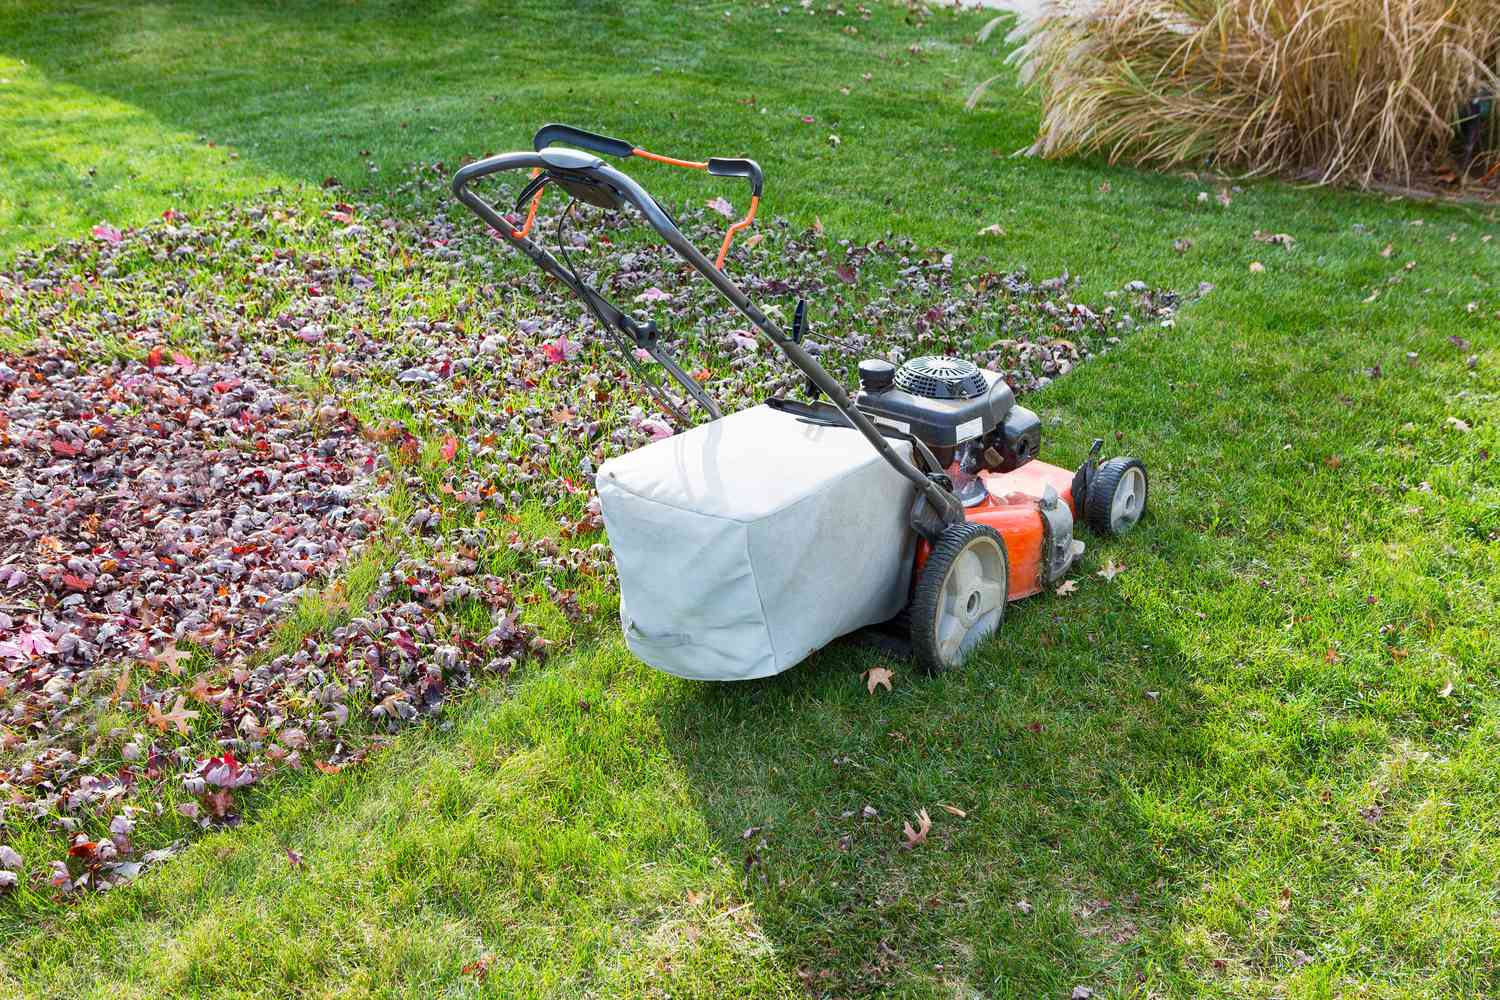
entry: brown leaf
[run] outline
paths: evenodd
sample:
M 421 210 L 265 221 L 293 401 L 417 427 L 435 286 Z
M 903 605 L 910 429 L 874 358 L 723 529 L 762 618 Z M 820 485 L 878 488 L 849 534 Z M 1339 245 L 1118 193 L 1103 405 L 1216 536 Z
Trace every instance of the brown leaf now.
M 878 686 L 884 686 L 888 692 L 893 690 L 891 682 L 894 672 L 884 667 L 872 667 L 860 675 L 865 680 L 868 693 L 873 694 Z
M 1438 697 L 1443 698 L 1447 698 L 1451 696 L 1454 690 L 1454 683 L 1450 680 L 1445 683 L 1438 693 Z
M 903 824 L 904 847 L 908 850 L 926 842 L 931 826 L 931 821 L 926 809 L 920 809 L 915 814 L 919 826 L 914 829 L 909 821 Z
M 131 672 L 131 665 L 127 661 L 122 668 L 121 673 L 116 681 L 111 699 L 112 702 L 118 702 L 124 695 L 128 689 Z
M 966 812 L 958 807 L 941 802 L 940 807 L 950 814 L 959 818 L 966 818 Z
M 1126 567 L 1121 564 L 1116 564 L 1112 559 L 1107 561 L 1106 565 L 1097 572 L 1097 575 L 1104 578 L 1108 581 L 1111 581 L 1117 576 L 1124 571 Z
M 174 676 L 183 673 L 182 662 L 191 659 L 192 653 L 182 650 L 174 645 L 170 645 L 160 653 L 154 654 L 147 659 L 148 664 L 165 669 Z
M 1073 594 L 1077 591 L 1077 585 L 1076 581 L 1072 579 L 1068 579 L 1059 584 L 1055 591 L 1058 596 L 1063 597 Z
M 185 699 L 179 694 L 171 711 L 163 713 L 155 702 L 151 703 L 148 708 L 148 723 L 155 726 L 162 732 L 166 732 L 169 727 L 175 727 L 182 736 L 191 736 L 190 721 L 200 715 L 196 710 L 187 710 Z

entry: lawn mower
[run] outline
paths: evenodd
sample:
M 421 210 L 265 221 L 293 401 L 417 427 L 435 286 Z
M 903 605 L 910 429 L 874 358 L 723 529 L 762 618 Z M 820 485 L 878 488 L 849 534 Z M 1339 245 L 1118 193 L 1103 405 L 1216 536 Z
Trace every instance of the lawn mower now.
M 595 475 L 605 525 L 620 577 L 622 622 L 628 647 L 650 665 L 684 677 L 729 681 L 778 674 L 837 637 L 873 626 L 903 628 L 916 661 L 932 673 L 954 668 L 1001 625 L 1008 603 L 1059 584 L 1084 547 L 1073 535 L 1077 520 L 1101 535 L 1121 535 L 1135 527 L 1146 509 L 1148 480 L 1144 463 L 1126 456 L 1100 461 L 1101 438 L 1074 471 L 1040 461 L 1041 420 L 1016 400 L 1003 376 L 956 357 L 915 357 L 898 365 L 881 358 L 861 360 L 853 396 L 808 351 L 805 301 L 798 301 L 789 333 L 753 303 L 723 269 L 735 235 L 753 224 L 762 192 L 762 170 L 749 158 L 681 160 L 570 126 L 550 123 L 536 132 L 532 150 L 495 155 L 462 167 L 453 180 L 454 194 L 499 236 L 576 295 L 665 411 L 687 426 L 686 409 L 696 402 L 708 420 L 603 463 Z M 634 210 L 805 376 L 808 401 L 780 395 L 726 417 L 710 394 L 676 362 L 652 320 L 636 318 L 607 300 L 571 264 L 561 230 L 577 201 L 612 211 Z M 750 196 L 746 216 L 730 225 L 714 261 L 689 242 L 662 203 L 601 156 L 644 160 L 748 182 Z M 507 171 L 530 172 L 510 220 L 470 187 L 479 178 Z M 560 259 L 530 239 L 542 195 L 550 186 L 572 197 L 557 226 Z M 682 390 L 678 398 L 637 363 L 649 355 Z

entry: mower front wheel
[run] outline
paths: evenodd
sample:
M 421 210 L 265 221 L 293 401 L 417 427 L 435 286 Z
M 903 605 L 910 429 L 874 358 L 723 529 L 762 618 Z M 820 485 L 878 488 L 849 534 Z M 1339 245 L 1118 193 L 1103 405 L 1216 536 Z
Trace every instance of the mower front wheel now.
M 909 609 L 911 646 L 918 663 L 929 673 L 940 673 L 961 665 L 973 649 L 1002 625 L 1008 599 L 1009 565 L 1004 541 L 999 533 L 986 525 L 968 522 L 948 526 L 930 553 L 919 577 Z
M 1117 537 L 1126 534 L 1138 523 L 1146 508 L 1148 489 L 1148 479 L 1144 463 L 1137 459 L 1126 457 L 1117 457 L 1104 462 L 1088 481 L 1085 501 L 1083 507 L 1086 521 L 1091 530 L 1103 536 Z

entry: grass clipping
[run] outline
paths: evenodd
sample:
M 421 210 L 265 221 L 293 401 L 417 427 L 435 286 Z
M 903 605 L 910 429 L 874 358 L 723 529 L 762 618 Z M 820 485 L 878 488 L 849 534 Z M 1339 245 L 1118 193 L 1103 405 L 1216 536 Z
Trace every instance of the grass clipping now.
M 1207 162 L 1252 174 L 1291 174 L 1325 183 L 1409 183 L 1417 176 L 1449 169 L 1495 173 L 1500 166 L 1500 72 L 1500 0 L 1101 0 L 1051 3 L 1019 26 L 1012 38 L 1022 43 L 1010 58 L 1043 97 L 1039 137 L 1028 152 L 1050 158 L 1092 152 L 1158 166 Z

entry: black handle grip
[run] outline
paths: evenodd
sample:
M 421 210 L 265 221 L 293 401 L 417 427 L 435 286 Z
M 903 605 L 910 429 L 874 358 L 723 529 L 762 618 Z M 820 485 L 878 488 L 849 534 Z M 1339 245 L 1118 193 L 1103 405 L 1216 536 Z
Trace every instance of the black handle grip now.
M 555 142 L 563 142 L 578 146 L 598 153 L 619 157 L 628 157 L 632 155 L 635 147 L 626 141 L 596 134 L 569 125 L 553 123 L 545 125 L 536 132 L 533 142 L 535 150 L 539 152 Z
M 707 162 L 707 170 L 712 176 L 737 177 L 746 179 L 750 182 L 753 196 L 757 198 L 761 195 L 763 178 L 761 168 L 754 160 L 741 158 L 710 158 Z

